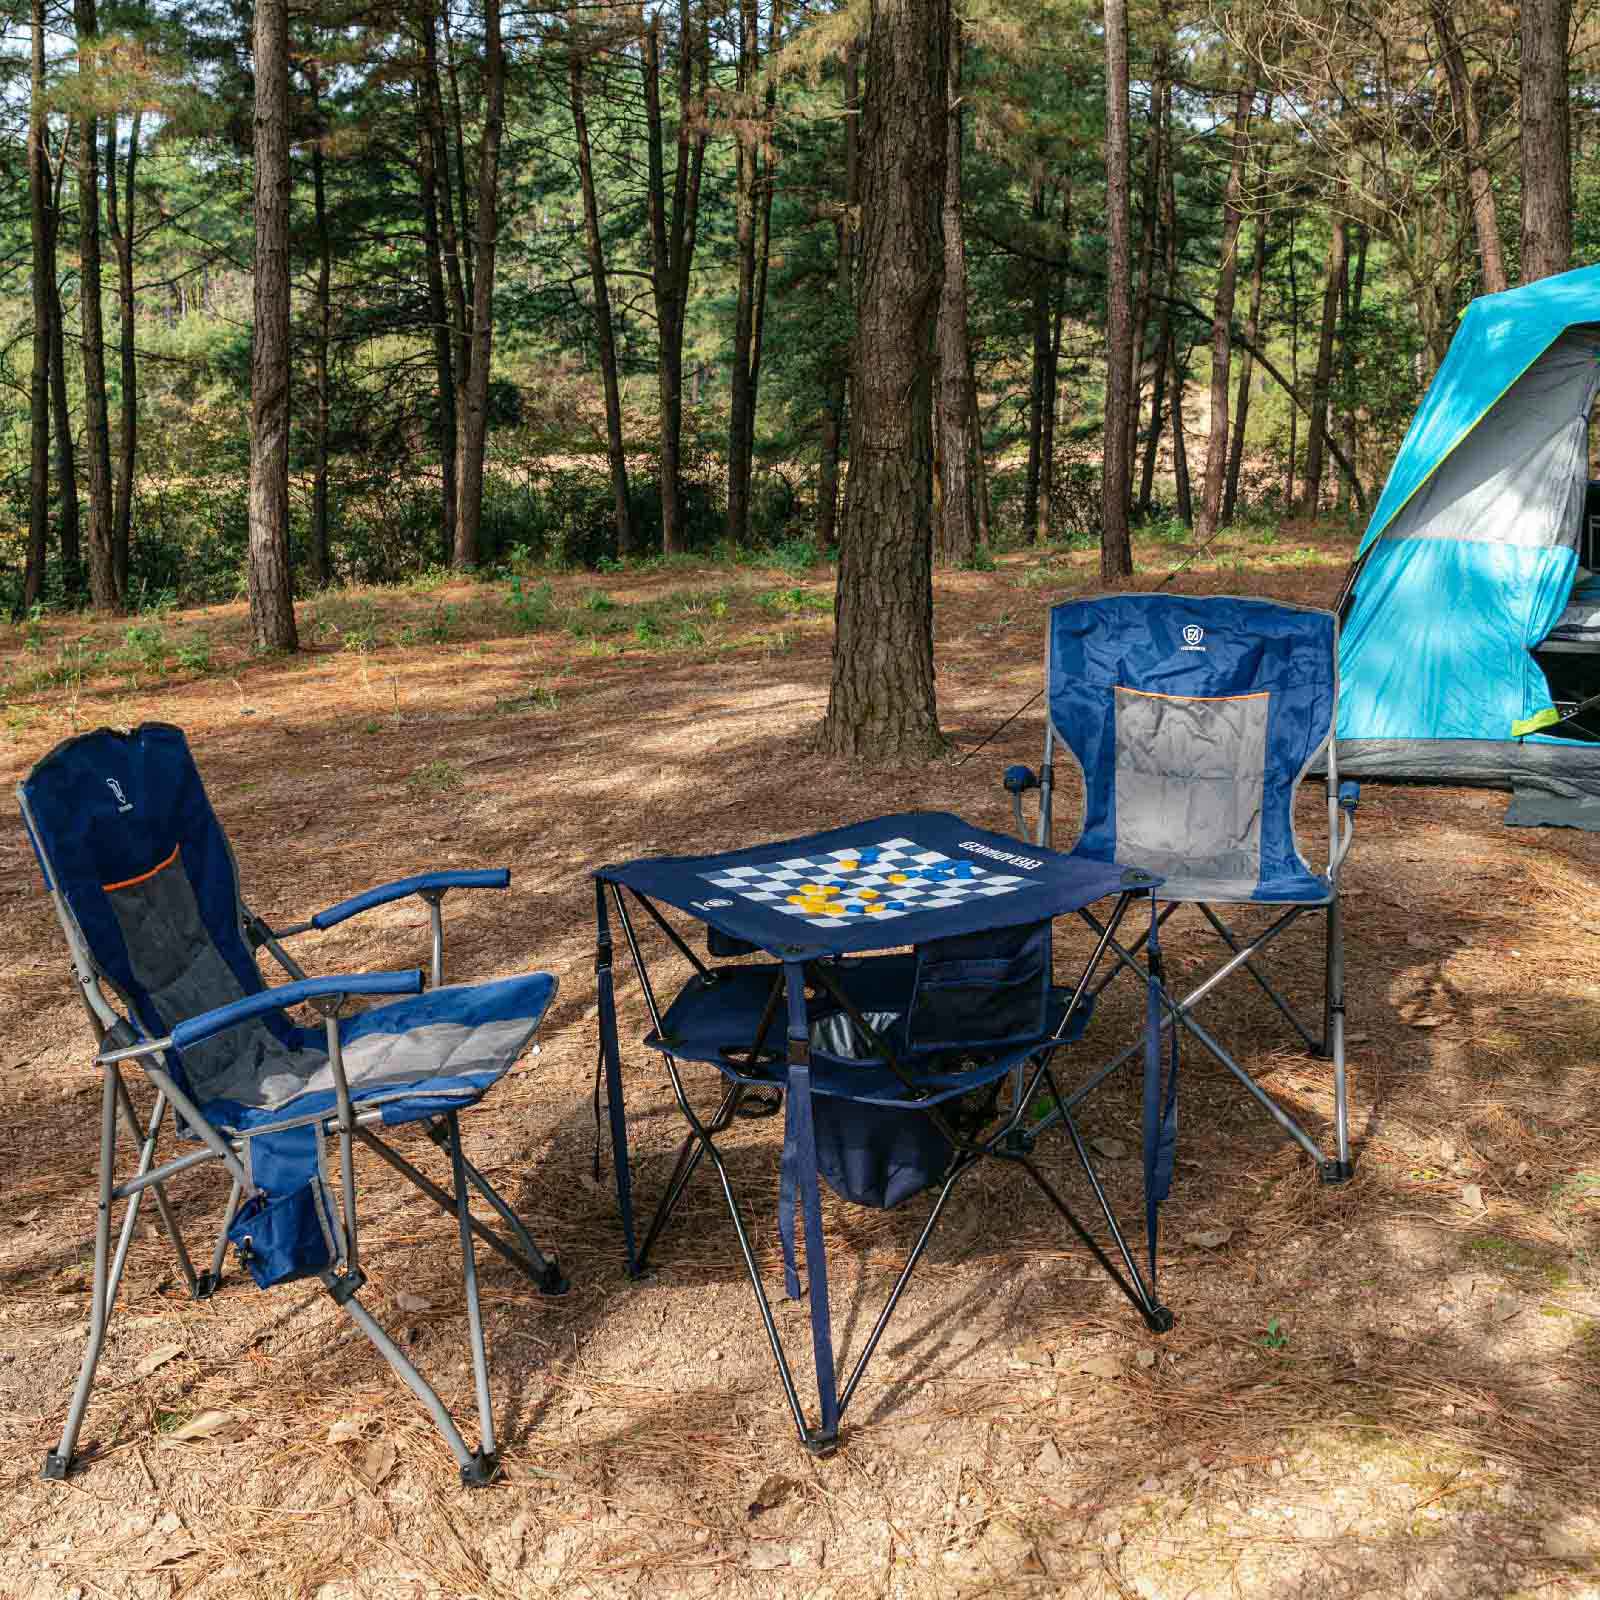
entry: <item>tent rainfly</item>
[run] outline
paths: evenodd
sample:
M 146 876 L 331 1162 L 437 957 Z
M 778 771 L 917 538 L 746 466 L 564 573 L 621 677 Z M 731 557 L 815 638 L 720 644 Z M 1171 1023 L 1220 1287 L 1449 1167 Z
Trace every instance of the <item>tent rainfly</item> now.
M 1600 489 L 1588 485 L 1589 425 L 1600 384 L 1600 269 L 1598 264 L 1472 301 L 1411 425 L 1348 575 L 1343 596 L 1338 756 L 1340 774 L 1369 779 L 1420 780 L 1512 789 L 1508 823 L 1600 828 L 1600 571 Z

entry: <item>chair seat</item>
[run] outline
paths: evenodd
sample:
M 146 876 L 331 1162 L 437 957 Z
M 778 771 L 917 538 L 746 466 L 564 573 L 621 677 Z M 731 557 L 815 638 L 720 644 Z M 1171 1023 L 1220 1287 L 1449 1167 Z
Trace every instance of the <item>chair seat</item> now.
M 473 1105 L 510 1069 L 536 1032 L 558 986 L 552 974 L 536 973 L 482 984 L 446 986 L 340 1020 L 342 1058 L 353 1104 L 380 1106 L 387 1126 L 430 1117 Z M 200 1107 L 209 1120 L 234 1133 L 335 1110 L 337 1102 L 331 1069 L 320 1030 L 295 1029 L 297 1045 L 264 1058 L 251 1085 L 230 1074 L 229 1092 Z
M 1166 863 L 1155 861 L 1114 863 L 1128 870 L 1159 873 L 1163 880 L 1155 892 L 1158 900 L 1166 902 L 1248 903 L 1326 905 L 1335 897 L 1330 878 L 1304 870 L 1263 880 L 1224 871 L 1207 872 L 1205 863 L 1186 863 L 1180 860 Z M 1096 856 L 1085 853 L 1080 859 L 1099 860 Z

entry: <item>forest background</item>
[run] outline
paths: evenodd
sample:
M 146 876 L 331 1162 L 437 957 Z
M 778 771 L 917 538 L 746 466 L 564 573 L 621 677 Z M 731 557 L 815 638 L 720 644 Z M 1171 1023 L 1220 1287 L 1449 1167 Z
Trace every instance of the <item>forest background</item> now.
M 930 123 L 869 114 L 873 27 L 933 28 L 945 113 L 932 227 L 943 258 L 922 311 L 934 360 L 930 532 L 935 561 L 972 566 L 1017 543 L 1101 544 L 1117 533 L 1115 509 L 1186 542 L 1235 521 L 1368 508 L 1469 298 L 1600 257 L 1600 35 L 1593 4 L 1372 1 L 970 0 L 963 4 L 692 0 L 509 9 L 502 0 L 262 0 L 253 10 L 233 0 L 8 0 L 0 15 L 0 606 L 15 616 L 77 605 L 108 611 L 233 598 L 245 591 L 252 529 L 250 462 L 268 372 L 288 388 L 282 590 L 401 580 L 444 566 L 511 571 L 777 549 L 814 560 L 839 542 L 855 395 L 878 355 L 862 327 L 862 178 L 897 140 L 927 141 Z M 288 273 L 287 337 L 257 315 L 264 275 Z

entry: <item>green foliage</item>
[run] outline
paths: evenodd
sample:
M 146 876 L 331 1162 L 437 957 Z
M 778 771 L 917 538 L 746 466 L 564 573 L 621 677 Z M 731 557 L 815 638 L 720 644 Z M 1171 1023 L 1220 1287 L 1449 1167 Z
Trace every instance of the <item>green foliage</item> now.
M 511 580 L 505 599 L 515 625 L 519 631 L 526 633 L 536 631 L 548 623 L 553 603 L 553 590 L 548 580 L 527 588 L 519 576 Z

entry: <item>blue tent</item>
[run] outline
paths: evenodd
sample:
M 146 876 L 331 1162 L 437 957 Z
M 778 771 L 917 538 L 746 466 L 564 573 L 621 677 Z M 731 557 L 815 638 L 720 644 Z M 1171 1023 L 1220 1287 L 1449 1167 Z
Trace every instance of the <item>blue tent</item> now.
M 1600 713 L 1561 720 L 1600 686 L 1600 576 L 1579 561 L 1600 561 L 1584 540 L 1590 418 L 1600 386 L 1600 266 L 1593 265 L 1472 302 L 1406 436 L 1345 585 L 1338 734 L 1340 771 L 1357 777 L 1430 780 L 1513 788 L 1516 797 L 1508 820 L 1600 827 Z

